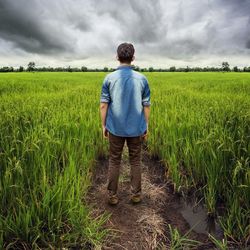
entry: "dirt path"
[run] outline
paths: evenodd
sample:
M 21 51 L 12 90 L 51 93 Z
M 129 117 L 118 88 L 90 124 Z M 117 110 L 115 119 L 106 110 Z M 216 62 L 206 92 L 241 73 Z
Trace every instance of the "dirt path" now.
M 131 250 L 138 249 L 169 249 L 170 236 L 168 224 L 173 228 L 177 228 L 182 236 L 190 229 L 188 224 L 184 219 L 179 211 L 180 205 L 176 196 L 171 192 L 171 186 L 166 180 L 165 173 L 165 169 L 159 161 L 154 161 L 149 158 L 145 152 L 143 152 L 142 163 L 142 187 L 143 199 L 140 204 L 132 205 L 129 199 L 130 183 L 130 167 L 128 163 L 127 148 L 123 156 L 120 174 L 118 197 L 119 197 L 119 202 L 117 206 L 111 206 L 107 204 L 106 187 L 108 168 L 108 160 L 99 161 L 95 168 L 93 176 L 93 185 L 90 189 L 87 199 L 91 197 L 90 205 L 93 206 L 94 215 L 97 216 L 106 212 L 111 214 L 105 226 L 106 228 L 113 229 L 111 234 L 103 245 L 101 249 L 126 249 Z M 197 249 L 213 249 L 208 247 L 207 236 L 203 234 L 198 234 L 192 231 L 189 235 L 189 238 L 198 240 L 205 243 Z

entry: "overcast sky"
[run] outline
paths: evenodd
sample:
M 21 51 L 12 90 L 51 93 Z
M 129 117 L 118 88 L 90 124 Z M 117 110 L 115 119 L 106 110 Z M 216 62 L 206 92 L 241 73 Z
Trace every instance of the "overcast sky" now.
M 222 61 L 228 61 L 230 65 L 250 66 L 250 0 L 132 0 L 0 0 L 0 66 L 8 65 L 13 66 L 26 65 L 30 61 L 34 61 L 37 66 L 75 66 L 102 67 L 106 66 L 114 67 L 118 64 L 115 58 L 117 45 L 124 41 L 133 43 L 136 51 L 134 64 L 143 67 L 195 66 L 219 66 Z

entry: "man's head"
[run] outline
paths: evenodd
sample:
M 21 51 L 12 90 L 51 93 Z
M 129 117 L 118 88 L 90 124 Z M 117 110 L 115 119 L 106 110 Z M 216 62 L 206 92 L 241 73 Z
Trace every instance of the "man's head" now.
M 130 43 L 123 43 L 119 45 L 117 49 L 117 58 L 120 62 L 121 63 L 125 63 L 130 64 L 134 59 L 134 54 L 135 50 L 133 45 Z

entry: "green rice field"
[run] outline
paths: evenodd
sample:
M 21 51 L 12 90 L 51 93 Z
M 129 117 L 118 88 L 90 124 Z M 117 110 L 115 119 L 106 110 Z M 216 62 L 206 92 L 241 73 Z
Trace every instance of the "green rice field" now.
M 87 72 L 81 73 L 24 73 L 7 73 L 0 76 L 0 249 L 50 249 L 80 246 L 84 249 L 99 245 L 109 232 L 101 228 L 106 216 L 96 218 L 91 217 L 91 210 L 86 204 L 85 196 L 91 181 L 91 173 L 97 158 L 108 155 L 108 142 L 102 138 L 101 123 L 99 115 L 99 102 L 102 82 L 106 73 Z M 210 217 L 218 216 L 218 207 L 223 207 L 223 214 L 217 217 L 227 239 L 241 245 L 246 245 L 250 238 L 250 73 L 190 73 L 145 73 L 148 79 L 151 91 L 151 113 L 147 146 L 150 155 L 163 161 L 167 174 L 174 184 L 175 193 L 184 193 L 188 190 L 199 190 L 202 194 L 203 200 Z

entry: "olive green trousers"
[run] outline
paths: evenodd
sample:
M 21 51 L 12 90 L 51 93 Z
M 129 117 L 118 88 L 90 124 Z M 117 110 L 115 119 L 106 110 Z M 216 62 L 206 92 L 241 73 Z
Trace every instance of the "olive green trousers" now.
M 141 193 L 141 154 L 142 140 L 143 142 L 142 136 L 132 137 L 123 137 L 117 136 L 109 132 L 109 158 L 108 181 L 108 185 L 107 187 L 109 196 L 117 194 L 119 176 L 120 170 L 122 153 L 125 142 L 126 141 L 128 147 L 129 155 L 129 161 L 131 169 L 130 173 L 131 177 L 131 193 L 132 195 L 136 194 L 137 195 Z

